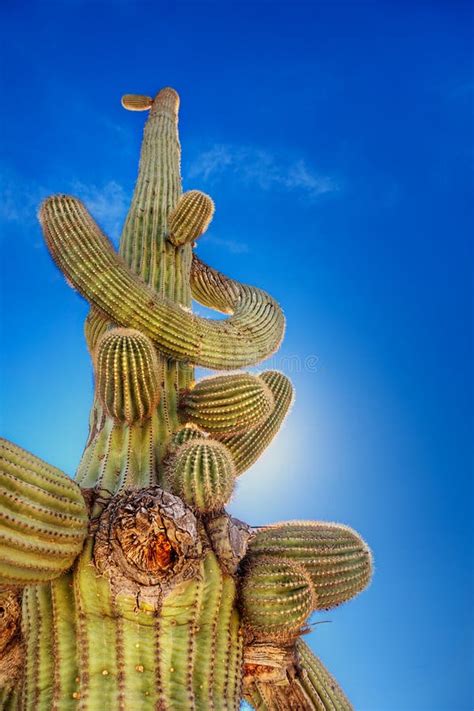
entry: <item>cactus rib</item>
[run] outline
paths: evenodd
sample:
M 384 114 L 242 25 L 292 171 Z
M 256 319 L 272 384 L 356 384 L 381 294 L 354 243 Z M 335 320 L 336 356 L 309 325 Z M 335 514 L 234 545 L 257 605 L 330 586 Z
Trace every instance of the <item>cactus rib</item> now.
M 261 455 L 277 434 L 289 410 L 293 400 L 293 388 L 291 383 L 285 375 L 277 371 L 267 371 L 258 376 L 269 388 L 274 398 L 274 407 L 271 413 L 263 422 L 247 432 L 235 434 L 220 434 L 215 436 L 226 445 L 232 454 L 238 476 L 247 470 Z
M 48 465 L 19 447 L 5 440 L 0 440 L 0 583 L 20 586 L 55 578 L 67 570 L 80 552 L 87 532 L 88 518 L 85 502 L 78 486 L 59 470 Z
M 132 329 L 115 328 L 104 333 L 97 345 L 95 356 L 96 390 L 107 414 L 116 421 L 130 424 L 150 417 L 159 400 L 160 392 L 158 361 L 151 341 L 139 332 Z
M 233 375 L 205 378 L 185 392 L 182 396 L 180 404 L 180 419 L 186 423 L 190 422 L 211 434 L 230 434 L 248 431 L 256 427 L 268 418 L 274 408 L 274 398 L 270 389 L 262 379 L 256 376 L 242 373 Z
M 192 439 L 179 447 L 168 465 L 168 479 L 171 490 L 178 495 L 192 508 L 202 514 L 221 511 L 229 499 L 233 491 L 235 476 L 234 465 L 230 454 L 224 445 L 211 439 Z

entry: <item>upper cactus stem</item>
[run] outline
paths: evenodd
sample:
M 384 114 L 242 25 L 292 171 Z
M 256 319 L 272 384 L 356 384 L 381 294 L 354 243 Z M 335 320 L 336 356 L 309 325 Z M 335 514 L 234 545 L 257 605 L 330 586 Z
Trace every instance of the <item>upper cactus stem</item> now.
M 168 215 L 176 205 L 182 192 L 180 169 L 181 152 L 178 133 L 179 96 L 173 88 L 163 88 L 156 96 L 151 105 L 144 132 L 137 180 L 130 209 L 125 222 L 120 243 L 120 253 L 132 270 L 138 274 L 160 294 L 164 295 L 187 307 L 191 304 L 189 277 L 191 261 L 191 245 L 185 245 L 180 252 L 180 258 L 176 260 L 175 247 L 166 239 Z

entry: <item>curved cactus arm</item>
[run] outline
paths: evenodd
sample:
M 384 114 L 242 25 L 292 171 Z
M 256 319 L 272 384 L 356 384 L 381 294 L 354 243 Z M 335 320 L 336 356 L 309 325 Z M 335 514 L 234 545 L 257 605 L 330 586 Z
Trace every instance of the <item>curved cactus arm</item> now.
M 19 586 L 52 580 L 66 571 L 81 551 L 88 527 L 88 517 L 86 505 L 79 486 L 63 473 L 10 442 L 0 439 L 0 584 Z
M 232 305 L 239 297 L 240 290 L 244 288 L 240 283 L 228 277 L 222 273 L 206 264 L 193 253 L 190 275 L 190 280 L 192 296 L 197 302 L 207 307 L 226 314 L 232 313 Z
M 269 388 L 274 398 L 274 407 L 271 413 L 261 424 L 246 432 L 235 434 L 213 435 L 225 444 L 231 452 L 234 459 L 237 474 L 240 475 L 255 463 L 277 434 L 291 406 L 293 399 L 293 387 L 289 379 L 283 374 L 277 371 L 267 371 L 258 376 Z
M 298 639 L 294 647 L 291 661 L 279 660 L 279 656 L 283 656 L 282 651 L 270 646 L 250 649 L 250 661 L 247 655 L 244 679 L 244 698 L 257 711 L 353 711 L 353 707 L 336 681 L 322 663 L 302 640 Z
M 191 387 L 181 395 L 179 411 L 180 420 L 184 423 L 192 423 L 210 434 L 232 434 L 248 431 L 259 425 L 267 419 L 274 409 L 274 397 L 268 385 L 259 377 L 251 374 L 240 373 L 231 375 L 209 377 L 202 380 Z
M 53 258 L 66 277 L 81 294 L 119 325 L 135 328 L 151 338 L 162 353 L 169 357 L 216 369 L 233 369 L 257 363 L 272 354 L 279 347 L 284 331 L 284 317 L 278 305 L 268 294 L 254 287 L 234 284 L 226 309 L 233 314 L 229 319 L 215 321 L 196 316 L 177 304 L 151 290 L 131 272 L 79 200 L 66 196 L 53 196 L 44 202 L 40 211 L 40 218 L 48 248 Z
M 370 581 L 373 570 L 372 557 L 369 547 L 353 529 L 339 524 L 308 521 L 295 521 L 276 524 L 260 529 L 253 538 L 249 546 L 247 556 L 250 561 L 262 560 L 262 565 L 270 559 L 277 563 L 283 560 L 287 560 L 302 566 L 310 576 L 315 592 L 315 604 L 313 609 L 330 609 L 352 598 L 366 588 Z

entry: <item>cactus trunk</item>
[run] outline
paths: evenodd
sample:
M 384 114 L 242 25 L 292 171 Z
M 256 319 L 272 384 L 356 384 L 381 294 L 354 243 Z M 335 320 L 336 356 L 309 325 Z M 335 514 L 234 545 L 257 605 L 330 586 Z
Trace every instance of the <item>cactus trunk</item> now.
M 182 194 L 178 129 L 179 95 L 167 87 L 154 97 L 126 94 L 121 103 L 131 111 L 148 111 L 137 182 L 117 254 L 81 202 L 69 196 L 52 196 L 41 206 L 40 218 L 51 255 L 70 282 L 92 305 L 84 330 L 96 374 L 88 439 L 74 482 L 59 471 L 8 442 L 0 446 L 0 709 L 20 711 L 133 711 L 233 711 L 244 697 L 260 709 L 350 709 L 348 702 L 319 662 L 299 639 L 313 610 L 338 604 L 358 593 L 370 579 L 371 559 L 365 544 L 349 529 L 308 523 L 282 524 L 258 531 L 232 518 L 224 511 L 239 475 L 255 462 L 277 433 L 293 399 L 290 381 L 279 372 L 222 375 L 194 384 L 194 365 L 230 370 L 262 361 L 277 349 L 284 333 L 284 317 L 277 303 L 265 292 L 232 280 L 195 258 L 192 247 L 211 221 L 215 204 L 197 189 Z M 192 299 L 228 315 L 228 319 L 204 319 L 191 312 Z

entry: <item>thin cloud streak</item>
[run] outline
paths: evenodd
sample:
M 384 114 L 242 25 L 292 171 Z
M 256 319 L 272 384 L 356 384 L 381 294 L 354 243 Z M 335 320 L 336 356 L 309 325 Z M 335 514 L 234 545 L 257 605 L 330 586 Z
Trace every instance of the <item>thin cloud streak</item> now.
M 121 185 L 115 181 L 109 181 L 102 186 L 86 185 L 78 180 L 74 180 L 65 186 L 65 191 L 81 199 L 108 236 L 117 242 L 130 202 L 130 197 Z M 22 224 L 26 226 L 37 222 L 37 214 L 41 203 L 47 196 L 57 192 L 49 187 L 41 186 L 11 175 L 5 169 L 0 185 L 0 222 Z
M 248 244 L 242 241 L 231 239 L 225 238 L 221 238 L 211 233 L 204 235 L 202 239 L 208 243 L 224 249 L 230 253 L 235 255 L 240 254 L 244 254 L 249 253 L 250 249 Z
M 128 210 L 131 198 L 120 184 L 112 180 L 100 187 L 93 185 L 86 185 L 76 180 L 72 185 L 72 192 L 83 201 L 93 217 L 99 224 L 110 238 L 117 242 Z
M 208 150 L 201 153 L 191 164 L 188 171 L 189 178 L 201 178 L 207 182 L 217 182 L 230 173 L 236 178 L 245 183 L 256 185 L 264 191 L 274 188 L 292 191 L 301 191 L 313 199 L 325 194 L 337 192 L 341 187 L 333 177 L 320 174 L 309 168 L 304 159 L 290 160 L 278 156 L 265 149 L 247 146 L 237 146 L 229 144 L 216 144 Z
M 41 202 L 48 194 L 48 190 L 43 186 L 28 183 L 11 175 L 6 167 L 1 165 L 0 192 L 0 221 L 8 223 L 14 223 L 21 224 L 36 221 L 37 211 Z

